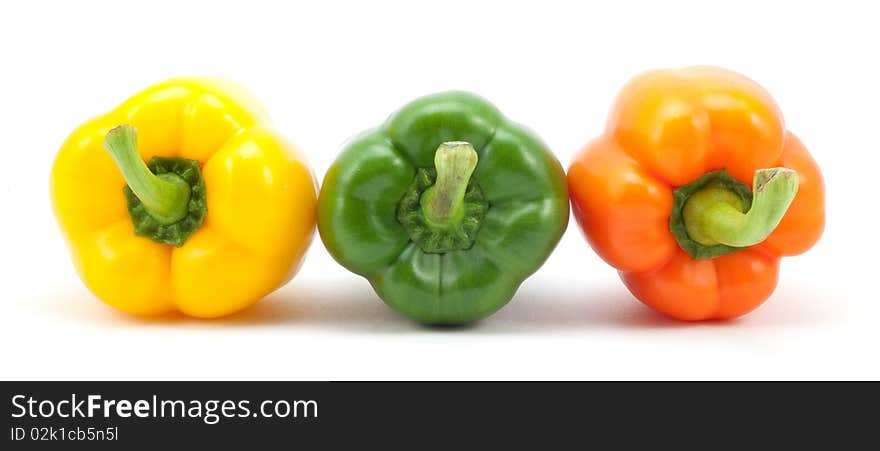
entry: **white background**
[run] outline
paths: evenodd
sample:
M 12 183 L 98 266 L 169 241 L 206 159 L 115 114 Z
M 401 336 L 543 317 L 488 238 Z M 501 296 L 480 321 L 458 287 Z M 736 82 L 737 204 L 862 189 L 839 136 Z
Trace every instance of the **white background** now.
M 880 15 L 870 2 L 627 2 L 482 2 L 478 1 L 386 2 L 326 1 L 300 6 L 252 1 L 175 2 L 4 2 L 0 9 L 0 212 L 0 276 L 0 376 L 4 379 L 718 379 L 880 379 L 880 297 L 877 293 L 878 225 L 877 182 L 880 118 Z M 739 321 L 691 324 L 669 321 L 635 301 L 613 271 L 590 250 L 574 221 L 554 254 L 501 312 L 468 328 L 438 330 L 421 327 L 395 314 L 378 299 L 367 282 L 333 262 L 316 236 L 300 274 L 289 284 L 244 313 L 220 321 L 136 319 L 114 311 L 93 297 L 77 278 L 49 207 L 48 180 L 52 158 L 67 134 L 82 121 L 107 110 L 151 83 L 180 74 L 225 76 L 248 86 L 264 103 L 278 126 L 308 153 L 319 181 L 348 136 L 380 123 L 391 112 L 419 95 L 450 89 L 472 90 L 494 102 L 507 116 L 538 131 L 566 167 L 577 149 L 602 130 L 612 98 L 627 79 L 643 70 L 698 64 L 720 65 L 743 72 L 768 88 L 782 107 L 789 128 L 799 134 L 824 170 L 827 186 L 827 230 L 821 242 L 805 255 L 784 260 L 779 288 L 765 306 Z

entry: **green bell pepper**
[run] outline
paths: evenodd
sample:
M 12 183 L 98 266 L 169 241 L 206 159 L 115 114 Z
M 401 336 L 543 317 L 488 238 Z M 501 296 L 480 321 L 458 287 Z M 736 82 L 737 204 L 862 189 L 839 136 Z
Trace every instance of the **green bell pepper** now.
M 559 241 L 568 224 L 569 204 L 564 170 L 543 142 L 528 130 L 504 118 L 494 106 L 471 93 L 449 92 L 422 97 L 402 108 L 378 128 L 359 135 L 348 144 L 326 174 L 319 197 L 318 226 L 324 244 L 333 257 L 346 268 L 368 279 L 380 297 L 395 310 L 417 321 L 430 324 L 460 324 L 484 318 L 509 302 L 519 285 L 543 263 Z

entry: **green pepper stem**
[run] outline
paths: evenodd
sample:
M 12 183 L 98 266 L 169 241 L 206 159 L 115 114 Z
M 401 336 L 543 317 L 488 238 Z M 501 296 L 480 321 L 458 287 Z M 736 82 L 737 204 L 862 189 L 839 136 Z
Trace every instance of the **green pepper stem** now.
M 478 155 L 470 143 L 458 141 L 442 143 L 435 153 L 434 162 L 437 175 L 434 185 L 425 190 L 420 200 L 423 213 L 428 224 L 433 227 L 442 228 L 451 227 L 460 222 L 464 215 L 464 200 L 470 179 L 477 165 Z
M 764 241 L 779 224 L 798 191 L 798 175 L 796 171 L 786 168 L 770 168 L 756 171 L 753 180 L 753 198 L 751 207 L 748 212 L 743 212 L 743 207 L 738 197 L 724 188 L 716 187 L 707 187 L 693 194 L 684 206 L 682 214 L 686 230 L 691 239 L 703 245 L 711 245 L 722 244 L 735 247 L 748 247 Z
M 166 225 L 175 223 L 187 217 L 189 199 L 191 194 L 189 184 L 179 176 L 173 173 L 153 174 L 141 158 L 137 148 L 137 134 L 135 129 L 128 125 L 120 125 L 110 130 L 105 137 L 104 146 L 115 162 L 132 192 L 139 198 L 147 212 L 161 224 Z

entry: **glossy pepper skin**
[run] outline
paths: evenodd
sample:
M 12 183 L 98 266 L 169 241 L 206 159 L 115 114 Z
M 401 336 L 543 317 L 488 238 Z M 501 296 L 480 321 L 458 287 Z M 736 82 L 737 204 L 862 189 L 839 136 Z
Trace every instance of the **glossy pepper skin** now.
M 417 321 L 429 324 L 461 324 L 489 316 L 509 301 L 522 281 L 536 270 L 551 253 L 567 226 L 569 207 L 563 168 L 543 143 L 528 130 L 505 119 L 492 105 L 477 96 L 461 92 L 447 92 L 420 98 L 402 108 L 378 128 L 362 134 L 348 144 L 330 168 L 323 182 L 319 203 L 318 226 L 324 244 L 335 259 L 350 270 L 368 279 L 381 298 L 395 310 Z M 435 166 L 442 148 L 454 152 L 472 148 L 479 157 L 465 193 L 462 225 L 453 227 L 453 237 L 433 233 L 423 205 L 429 205 L 424 192 L 444 170 Z
M 154 315 L 177 311 L 196 317 L 220 317 L 248 307 L 292 278 L 314 233 L 316 185 L 302 152 L 275 132 L 263 108 L 237 85 L 221 79 L 183 78 L 163 82 L 136 94 L 114 110 L 89 121 L 75 130 L 61 147 L 51 172 L 51 196 L 57 219 L 68 244 L 78 275 L 96 296 L 117 309 L 137 315 Z M 127 207 L 126 180 L 105 146 L 109 130 L 125 123 L 137 131 L 137 151 L 145 163 L 156 157 L 184 158 L 200 169 L 207 212 L 190 235 L 175 237 L 183 241 L 176 246 L 135 234 L 133 217 Z
M 678 70 L 657 70 L 640 75 L 626 85 L 612 108 L 604 135 L 588 144 L 575 158 L 567 175 L 574 212 L 591 246 L 606 262 L 618 269 L 623 282 L 639 300 L 662 313 L 681 320 L 725 319 L 741 316 L 760 306 L 771 294 L 777 285 L 780 257 L 804 253 L 820 238 L 824 225 L 824 186 L 820 169 L 798 138 L 786 130 L 781 112 L 769 94 L 756 83 L 739 74 L 719 68 L 697 67 Z M 749 188 L 757 171 L 775 166 L 796 170 L 796 195 L 776 228 L 760 243 L 743 247 L 703 247 L 707 254 L 695 259 L 679 244 L 692 238 L 671 232 L 675 191 L 714 171 L 725 170 L 734 184 Z

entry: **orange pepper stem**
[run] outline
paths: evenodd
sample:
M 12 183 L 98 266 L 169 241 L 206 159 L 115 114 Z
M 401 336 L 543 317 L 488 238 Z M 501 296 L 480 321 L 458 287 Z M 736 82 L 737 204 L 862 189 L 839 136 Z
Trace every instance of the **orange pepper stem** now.
M 178 175 L 173 173 L 153 174 L 141 158 L 137 148 L 137 134 L 135 129 L 128 125 L 120 125 L 110 130 L 105 136 L 104 147 L 116 163 L 128 186 L 141 202 L 148 213 L 159 223 L 164 225 L 173 224 L 182 220 L 187 216 L 191 190 L 189 184 Z
M 425 219 L 430 227 L 440 229 L 455 227 L 462 219 L 464 215 L 464 200 L 470 179 L 477 165 L 478 155 L 470 143 L 459 141 L 442 143 L 435 153 L 434 163 L 437 174 L 435 184 L 424 191 L 420 200 Z
M 739 197 L 728 189 L 716 186 L 708 186 L 691 195 L 683 207 L 682 215 L 686 231 L 691 239 L 705 246 L 711 246 L 720 244 L 733 247 L 746 247 L 758 244 L 766 239 L 779 224 L 797 193 L 798 185 L 798 175 L 796 171 L 785 168 L 769 168 L 756 171 L 753 179 L 752 202 L 747 212 Z

